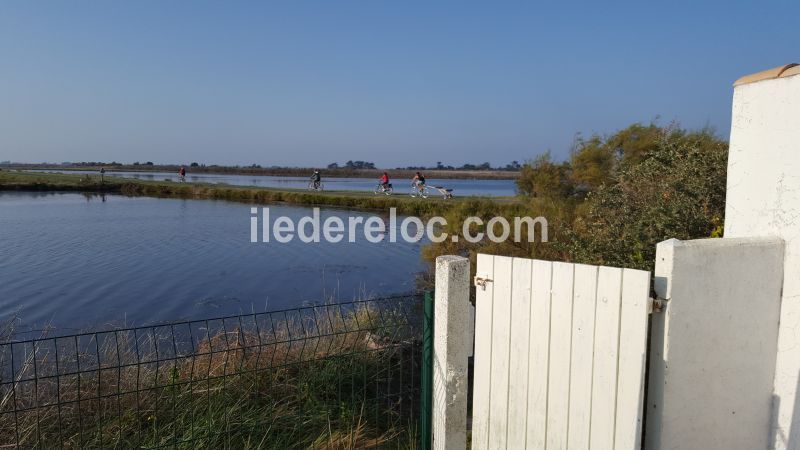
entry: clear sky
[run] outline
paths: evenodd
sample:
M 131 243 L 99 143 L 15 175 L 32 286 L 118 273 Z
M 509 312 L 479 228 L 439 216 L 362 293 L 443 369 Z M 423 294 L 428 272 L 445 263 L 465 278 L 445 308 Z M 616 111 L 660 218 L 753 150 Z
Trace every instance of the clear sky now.
M 383 167 L 488 161 L 497 165 L 530 158 L 549 149 L 559 159 L 567 156 L 575 134 L 608 133 L 634 122 L 677 121 L 689 128 L 711 125 L 726 139 L 729 132 L 732 83 L 738 76 L 800 60 L 797 19 L 800 15 L 800 2 L 595 2 L 583 4 L 562 2 L 376 1 L 281 2 L 181 1 L 22 1 L 0 1 L 0 161 L 50 162 L 95 160 L 128 162 L 245 164 L 319 166 L 335 161 L 366 160 Z

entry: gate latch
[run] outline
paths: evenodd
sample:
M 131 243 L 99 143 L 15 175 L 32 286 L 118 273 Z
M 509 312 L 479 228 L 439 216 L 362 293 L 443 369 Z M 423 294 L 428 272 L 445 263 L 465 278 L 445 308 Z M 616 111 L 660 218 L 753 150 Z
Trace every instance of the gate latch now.
M 494 281 L 492 279 L 475 276 L 474 279 L 474 284 L 476 287 L 480 287 L 485 291 L 487 282 L 490 283 Z
M 663 311 L 668 301 L 659 297 L 652 297 L 648 299 L 648 313 L 651 314 L 664 312 Z

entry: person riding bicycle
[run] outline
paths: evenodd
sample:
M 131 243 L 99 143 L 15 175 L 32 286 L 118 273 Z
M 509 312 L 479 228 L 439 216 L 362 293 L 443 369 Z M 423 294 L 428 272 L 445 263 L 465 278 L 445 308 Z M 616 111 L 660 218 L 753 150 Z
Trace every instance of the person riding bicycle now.
M 179 177 L 181 182 L 185 181 L 186 170 L 184 166 L 181 166 L 179 170 Z
M 318 189 L 320 187 L 321 179 L 321 175 L 319 171 L 320 170 L 315 170 L 311 177 L 313 184 L 314 189 Z
M 384 171 L 382 176 L 380 177 L 379 182 L 381 187 L 385 189 L 388 188 L 389 184 L 389 178 L 388 173 Z
M 414 178 L 412 180 L 412 184 L 419 192 L 423 192 L 423 191 L 425 187 L 425 178 L 418 170 L 415 174 Z

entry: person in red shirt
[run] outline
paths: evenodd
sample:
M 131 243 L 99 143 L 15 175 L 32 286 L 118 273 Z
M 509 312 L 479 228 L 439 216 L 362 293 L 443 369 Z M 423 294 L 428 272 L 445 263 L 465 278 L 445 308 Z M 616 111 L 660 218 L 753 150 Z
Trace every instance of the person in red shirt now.
M 179 172 L 180 181 L 182 182 L 185 181 L 185 177 L 186 173 L 185 167 L 181 166 Z
M 383 172 L 383 175 L 381 176 L 379 181 L 382 187 L 387 188 L 389 183 L 389 177 L 387 172 Z

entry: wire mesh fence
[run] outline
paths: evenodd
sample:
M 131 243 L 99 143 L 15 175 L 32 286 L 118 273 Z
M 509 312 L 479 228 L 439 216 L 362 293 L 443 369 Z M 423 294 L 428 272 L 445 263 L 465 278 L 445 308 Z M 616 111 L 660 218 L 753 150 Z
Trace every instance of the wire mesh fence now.
M 403 296 L 179 323 L 0 343 L 0 448 L 415 448 L 419 424 L 420 364 L 422 318 L 420 296 Z

